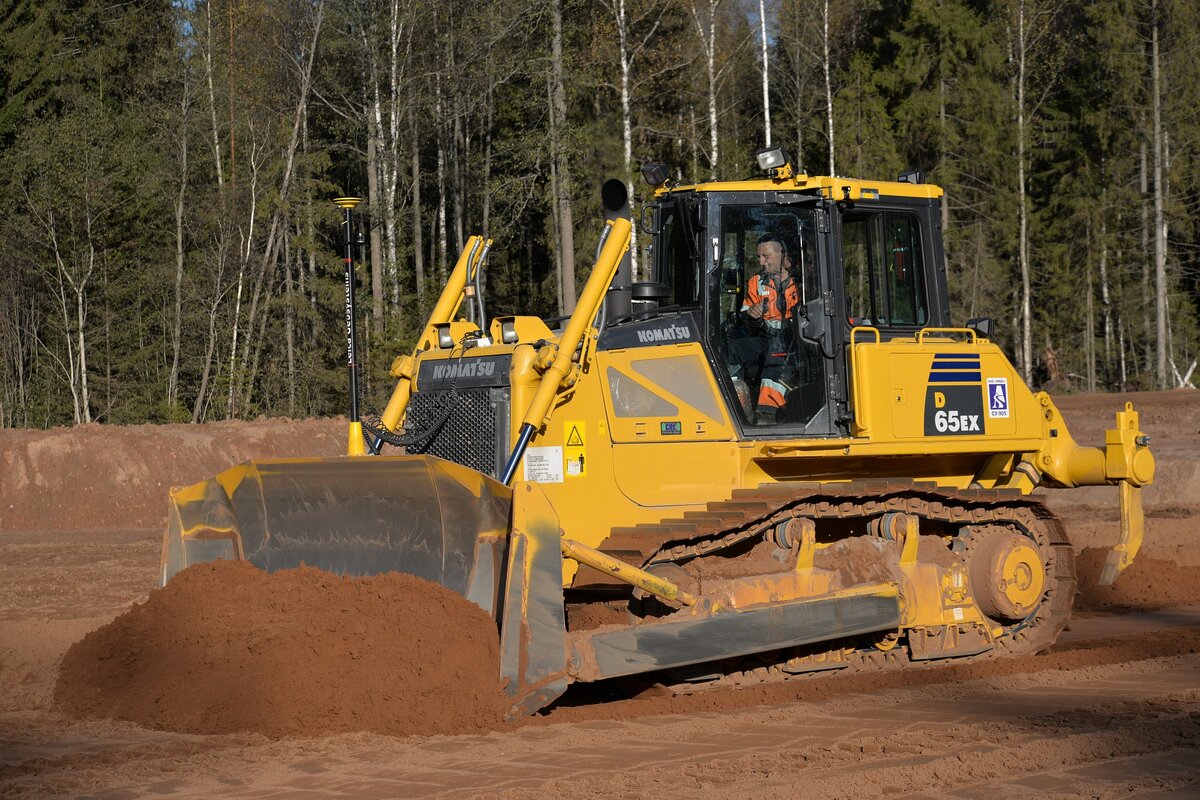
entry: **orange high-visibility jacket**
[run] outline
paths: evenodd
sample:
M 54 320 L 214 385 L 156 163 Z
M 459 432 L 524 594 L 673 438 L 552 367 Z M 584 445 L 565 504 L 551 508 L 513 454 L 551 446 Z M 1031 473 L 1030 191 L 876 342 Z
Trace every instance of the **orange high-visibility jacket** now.
M 776 323 L 775 327 L 784 320 L 792 318 L 795 308 L 799 302 L 799 293 L 796 281 L 788 274 L 777 276 L 760 273 L 749 281 L 742 308 L 744 312 L 757 305 L 761 305 L 765 299 L 766 305 L 762 319 L 768 323 L 772 322 Z

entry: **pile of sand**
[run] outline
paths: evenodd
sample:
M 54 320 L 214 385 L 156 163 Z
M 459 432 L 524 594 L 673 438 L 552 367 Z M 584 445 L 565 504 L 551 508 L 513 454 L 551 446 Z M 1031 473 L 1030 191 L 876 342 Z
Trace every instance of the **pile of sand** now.
M 507 708 L 500 690 L 496 625 L 482 609 L 443 587 L 408 575 L 392 573 L 363 579 L 347 579 L 307 567 L 268 575 L 243 562 L 218 562 L 190 567 L 142 603 L 73 645 L 64 658 L 55 692 L 56 707 L 77 716 L 124 719 L 152 728 L 207 734 L 253 731 L 272 737 L 363 731 L 396 735 L 454 733 L 492 728 L 500 723 Z
M 1147 557 L 1143 554 L 1136 557 L 1133 563 L 1109 586 L 1099 586 L 1099 579 L 1110 548 L 1086 548 L 1075 558 L 1079 592 L 1075 605 L 1076 609 L 1098 609 L 1114 607 L 1127 607 L 1147 609 L 1200 604 L 1200 584 L 1197 580 L 1198 570 L 1196 566 L 1182 566 L 1166 560 Z

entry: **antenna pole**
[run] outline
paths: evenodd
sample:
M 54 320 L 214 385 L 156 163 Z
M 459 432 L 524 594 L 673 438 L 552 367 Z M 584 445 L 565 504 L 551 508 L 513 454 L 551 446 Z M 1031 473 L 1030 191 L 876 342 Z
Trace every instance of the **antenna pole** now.
M 358 369 L 356 339 L 355 278 L 353 252 L 354 241 L 351 211 L 361 203 L 361 199 L 357 197 L 340 197 L 333 200 L 334 204 L 344 211 L 345 310 L 347 359 L 349 378 L 349 425 L 347 449 L 347 456 L 365 455 L 365 446 L 358 404 Z

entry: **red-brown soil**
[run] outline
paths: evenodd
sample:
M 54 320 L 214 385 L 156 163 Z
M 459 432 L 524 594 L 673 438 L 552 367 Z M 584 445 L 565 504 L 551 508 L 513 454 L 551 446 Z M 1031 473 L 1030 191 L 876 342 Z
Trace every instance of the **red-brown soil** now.
M 1200 604 L 1200 567 L 1193 565 L 1183 566 L 1163 559 L 1146 556 L 1137 559 L 1110 586 L 1101 586 L 1098 582 L 1108 550 L 1104 548 L 1089 547 L 1077 556 L 1078 595 L 1076 601 L 1076 610 L 1102 610 L 1118 607 L 1145 609 Z
M 261 419 L 255 422 L 230 421 L 195 425 L 164 425 L 108 426 L 93 424 L 47 431 L 0 429 L 0 531 L 50 531 L 157 528 L 165 525 L 167 490 L 173 486 L 191 485 L 247 459 L 286 456 L 326 456 L 344 454 L 347 424 L 341 420 L 313 420 Z
M 281 796 L 581 798 L 741 798 L 747 796 L 978 798 L 1069 797 L 1200 797 L 1200 499 L 1200 392 L 1055 398 L 1080 444 L 1099 445 L 1116 409 L 1132 398 L 1157 456 L 1156 483 L 1145 490 L 1146 539 L 1139 557 L 1111 589 L 1094 585 L 1103 553 L 1119 536 L 1116 491 L 1105 487 L 1046 492 L 1046 502 L 1063 518 L 1078 555 L 1081 591 L 1071 625 L 1050 654 L 885 673 L 846 674 L 779 684 L 672 695 L 653 685 L 639 694 L 602 686 L 575 688 L 549 713 L 521 726 L 499 723 L 493 711 L 426 730 L 482 732 L 427 736 L 399 721 L 404 711 L 363 704 L 351 687 L 318 686 L 319 676 L 353 674 L 378 640 L 412 638 L 361 585 L 304 570 L 291 576 L 195 574 L 224 588 L 168 607 L 169 593 L 154 593 L 167 486 L 191 483 L 250 457 L 337 454 L 344 445 L 345 421 L 265 421 L 197 426 L 84 427 L 46 432 L 0 431 L 0 796 Z M 367 677 L 368 683 L 409 692 L 413 669 L 443 670 L 463 653 L 429 656 L 411 651 Z M 127 679 L 112 706 L 76 716 L 82 686 L 120 686 L 119 670 Z M 257 695 L 234 710 L 214 701 L 255 685 L 276 695 L 273 710 Z M 202 665 L 220 630 L 228 643 L 217 670 L 187 675 Z M 59 699 L 72 713 L 55 710 L 54 689 L 60 665 L 76 679 L 90 661 L 95 674 L 60 687 Z M 172 618 L 179 628 L 155 623 L 140 627 L 141 646 L 113 633 L 132 630 L 138 616 Z M 257 659 L 274 636 L 285 668 L 266 671 Z M 284 656 L 314 638 L 332 661 Z M 405 615 L 430 614 L 425 591 Z M 256 729 L 268 733 L 178 733 L 167 729 L 221 731 Z M 456 611 L 425 627 L 443 635 Z M 154 709 L 156 697 L 175 699 L 170 709 Z M 300 710 L 286 708 L 284 697 L 299 698 Z M 318 730 L 358 732 L 289 736 Z
M 352 581 L 307 567 L 268 575 L 243 561 L 193 565 L 143 602 L 73 645 L 64 658 L 54 695 L 56 708 L 81 716 L 128 720 L 150 728 L 208 734 L 255 731 L 271 737 L 367 731 L 396 735 L 459 733 L 499 725 L 506 709 L 499 683 L 498 646 L 494 622 L 481 608 L 439 585 L 397 572 Z

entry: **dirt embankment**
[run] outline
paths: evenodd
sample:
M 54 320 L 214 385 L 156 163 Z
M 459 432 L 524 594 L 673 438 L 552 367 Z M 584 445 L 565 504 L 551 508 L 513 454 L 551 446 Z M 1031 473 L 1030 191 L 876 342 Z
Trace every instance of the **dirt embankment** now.
M 457 733 L 497 727 L 507 709 L 499 684 L 498 644 L 493 620 L 477 606 L 439 585 L 397 573 L 352 580 L 309 568 L 266 574 L 244 562 L 218 562 L 191 567 L 145 601 L 73 645 L 64 658 L 54 696 L 56 707 L 73 715 L 128 720 L 149 728 L 208 734 L 255 731 L 270 737 L 368 731 L 394 735 Z
M 288 456 L 324 456 L 344 454 L 346 421 L 334 419 L 271 419 L 252 422 L 232 421 L 193 425 L 81 426 L 48 430 L 0 430 L 0 531 L 58 531 L 161 528 L 165 524 L 168 488 L 192 484 L 248 459 Z

